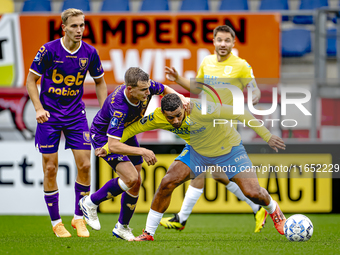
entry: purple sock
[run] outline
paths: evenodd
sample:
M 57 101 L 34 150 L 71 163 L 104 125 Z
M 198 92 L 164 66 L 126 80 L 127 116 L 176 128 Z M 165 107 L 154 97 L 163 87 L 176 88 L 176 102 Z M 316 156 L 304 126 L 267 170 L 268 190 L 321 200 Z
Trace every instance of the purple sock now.
M 76 182 L 75 183 L 75 215 L 82 216 L 83 216 L 83 214 L 81 210 L 79 205 L 79 201 L 83 196 L 88 195 L 89 195 L 90 191 L 90 185 L 88 186 L 83 185 Z
M 45 197 L 44 195 L 45 200 L 49 213 L 51 220 L 52 221 L 56 220 L 61 219 L 59 212 L 59 192 L 57 191 L 56 193 L 52 193 L 52 195 L 48 194 L 50 193 L 45 193 Z
M 119 217 L 118 221 L 123 225 L 128 225 L 134 213 L 136 206 L 137 200 L 138 202 L 138 197 L 133 197 L 126 192 L 125 191 L 122 195 L 121 202 L 121 208 Z
M 115 197 L 125 191 L 123 190 L 122 190 L 118 183 L 118 179 L 120 177 L 118 177 L 114 179 L 112 179 L 109 181 L 101 188 L 90 196 L 91 199 L 94 204 L 98 205 L 102 202 L 109 199 Z

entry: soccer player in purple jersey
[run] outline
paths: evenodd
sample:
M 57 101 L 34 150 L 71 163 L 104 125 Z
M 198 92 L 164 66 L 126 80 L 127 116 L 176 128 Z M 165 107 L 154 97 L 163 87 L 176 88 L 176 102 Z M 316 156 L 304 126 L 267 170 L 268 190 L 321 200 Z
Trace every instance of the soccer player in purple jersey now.
M 122 193 L 120 215 L 118 221 L 113 230 L 113 235 L 124 240 L 128 240 L 134 237 L 129 226 L 130 219 L 132 218 L 138 198 L 139 190 L 141 182 L 140 173 L 142 167 L 143 157 L 148 165 L 153 165 L 157 161 L 154 153 L 150 150 L 140 147 L 135 135 L 124 143 L 120 143 L 124 128 L 141 119 L 144 115 L 147 107 L 153 95 L 163 95 L 176 92 L 167 86 L 149 79 L 149 75 L 141 69 L 137 67 L 130 67 L 125 74 L 125 84 L 117 87 L 106 99 L 103 106 L 96 115 L 91 126 L 90 132 L 92 144 L 95 149 L 103 147 L 107 142 L 110 153 L 104 159 L 116 172 L 120 177 L 112 179 L 97 191 L 90 196 L 83 197 L 79 202 L 84 214 L 86 222 L 95 230 L 99 230 L 101 226 L 97 216 L 97 208 L 100 203 L 116 196 Z M 178 94 L 183 102 L 188 106 L 190 102 L 183 96 Z
M 45 200 L 49 213 L 55 235 L 59 237 L 70 237 L 71 235 L 63 225 L 59 212 L 59 193 L 56 179 L 58 168 L 58 147 L 62 131 L 66 139 L 65 149 L 72 148 L 78 172 L 75 184 L 75 212 L 71 224 L 77 231 L 77 235 L 81 237 L 90 237 L 83 218 L 83 214 L 79 207 L 78 202 L 85 194 L 89 194 L 90 188 L 90 160 L 91 144 L 89 130 L 85 110 L 85 106 L 82 100 L 84 79 L 88 70 L 95 82 L 97 98 L 101 107 L 107 95 L 107 87 L 103 77 L 104 73 L 99 56 L 95 48 L 82 41 L 83 32 L 85 28 L 84 15 L 81 10 L 73 9 L 67 9 L 61 14 L 62 28 L 65 34 L 62 38 L 44 44 L 39 50 L 31 66 L 27 79 L 27 89 L 36 111 L 37 128 L 35 142 L 37 148 L 42 154 L 42 161 L 44 176 L 44 188 Z M 40 96 L 36 84 L 41 77 L 41 87 Z

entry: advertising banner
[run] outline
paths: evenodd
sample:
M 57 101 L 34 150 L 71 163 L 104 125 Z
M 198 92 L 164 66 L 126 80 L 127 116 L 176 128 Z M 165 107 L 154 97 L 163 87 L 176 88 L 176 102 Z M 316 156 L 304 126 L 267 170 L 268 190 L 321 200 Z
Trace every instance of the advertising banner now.
M 137 66 L 151 74 L 151 78 L 159 82 L 165 82 L 164 66 L 174 66 L 179 73 L 188 78 L 194 77 L 204 57 L 214 52 L 213 40 L 213 30 L 216 26 L 226 24 L 232 27 L 236 32 L 235 54 L 246 60 L 253 68 L 256 78 L 279 78 L 280 68 L 280 15 L 272 14 L 232 14 L 228 13 L 208 14 L 152 14 L 120 14 L 86 15 L 86 28 L 84 34 L 84 41 L 95 47 L 99 52 L 105 72 L 105 79 L 107 84 L 122 84 L 125 71 L 128 67 Z M 62 37 L 61 20 L 60 15 L 20 15 L 20 21 L 25 77 L 29 68 L 40 47 L 47 42 Z

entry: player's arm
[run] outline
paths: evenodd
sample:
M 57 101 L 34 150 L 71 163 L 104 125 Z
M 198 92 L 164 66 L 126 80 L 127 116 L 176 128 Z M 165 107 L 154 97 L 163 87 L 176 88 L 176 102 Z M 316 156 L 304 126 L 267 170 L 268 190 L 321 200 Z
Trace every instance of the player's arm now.
M 222 119 L 236 119 L 244 123 L 249 127 L 255 131 L 263 140 L 267 142 L 269 146 L 277 152 L 278 152 L 278 149 L 285 149 L 285 145 L 283 141 L 280 137 L 271 134 L 269 130 L 252 115 L 246 108 L 243 115 L 233 115 L 233 106 L 223 105 L 221 108 L 219 116 Z
M 43 123 L 47 121 L 50 116 L 50 113 L 44 109 L 39 98 L 39 92 L 37 86 L 37 82 L 40 78 L 40 76 L 30 71 L 28 74 L 26 83 L 26 87 L 31 100 L 34 106 L 36 113 L 36 119 L 38 123 Z
M 155 112 L 153 112 L 134 123 L 125 128 L 122 137 L 120 138 L 120 142 L 123 143 L 129 139 L 130 138 L 140 133 L 156 129 L 161 128 L 161 122 L 157 119 L 160 119 L 156 116 Z M 103 157 L 110 153 L 117 153 L 113 147 L 112 150 L 108 142 L 103 147 L 96 150 L 96 156 Z M 118 153 L 121 154 L 123 153 Z
M 157 160 L 153 151 L 140 147 L 130 146 L 126 144 L 120 142 L 118 139 L 109 137 L 108 140 L 108 147 L 110 151 L 111 152 L 115 154 L 130 155 L 137 155 L 142 156 L 148 165 L 154 165 L 157 161 Z
M 107 88 L 105 80 L 103 76 L 102 77 L 94 79 L 94 80 L 96 87 L 96 92 L 97 98 L 101 109 L 102 107 L 104 102 L 107 96 Z
M 202 90 L 197 87 L 202 87 L 202 85 L 196 83 L 195 85 L 196 85 L 195 87 L 191 87 L 190 84 L 190 80 L 183 77 L 178 74 L 177 70 L 173 67 L 165 67 L 166 78 L 171 81 L 174 81 L 188 91 L 192 93 L 197 94 L 201 93 Z
M 254 79 L 252 79 L 251 82 L 250 81 L 247 85 L 247 88 L 250 88 L 252 91 L 252 101 L 253 105 L 256 105 L 259 101 L 261 97 L 261 92 L 256 83 L 256 80 Z
M 166 85 L 163 85 L 164 87 L 163 95 L 174 93 L 177 94 L 180 98 L 182 102 L 183 106 L 186 110 L 189 110 L 190 106 L 190 99 L 189 99 L 185 97 L 184 96 L 173 89 Z

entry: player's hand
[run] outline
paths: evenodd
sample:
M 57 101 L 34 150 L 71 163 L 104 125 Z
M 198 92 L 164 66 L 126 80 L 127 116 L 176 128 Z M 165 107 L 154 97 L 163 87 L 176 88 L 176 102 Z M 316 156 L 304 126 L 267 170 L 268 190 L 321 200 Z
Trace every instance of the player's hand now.
M 178 73 L 177 71 L 174 67 L 170 68 L 166 66 L 165 69 L 166 78 L 171 81 L 176 81 L 178 78 Z
M 187 98 L 180 94 L 181 95 L 179 95 L 186 113 L 189 115 L 191 111 L 190 102 L 190 98 Z
M 252 97 L 252 104 L 255 105 L 259 103 L 260 98 L 256 95 L 253 94 Z
M 143 152 L 142 156 L 147 164 L 149 165 L 147 166 L 154 165 L 157 161 L 156 157 L 153 151 L 143 148 Z
M 107 156 L 107 153 L 105 149 L 101 147 L 102 148 L 99 148 L 95 149 L 95 156 L 99 157 L 103 157 L 102 158 Z
M 47 121 L 48 121 L 49 117 L 50 117 L 50 113 L 47 111 L 43 109 L 39 109 L 41 110 L 37 110 L 36 115 L 36 119 L 38 123 L 43 123 Z
M 275 135 L 272 135 L 269 141 L 268 140 L 268 145 L 274 150 L 277 152 L 278 152 L 278 149 L 286 150 L 285 149 L 286 146 L 283 140 L 279 137 Z

